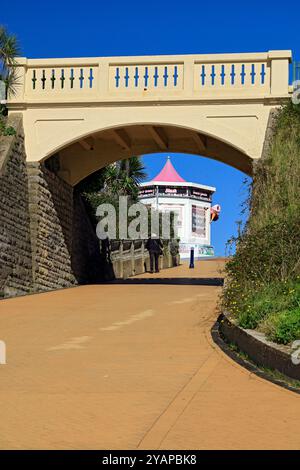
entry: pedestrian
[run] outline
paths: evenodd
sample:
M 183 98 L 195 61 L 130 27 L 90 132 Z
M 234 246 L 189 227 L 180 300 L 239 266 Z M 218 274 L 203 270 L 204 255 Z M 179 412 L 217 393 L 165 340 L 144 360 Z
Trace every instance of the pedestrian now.
M 170 252 L 172 259 L 172 266 L 178 266 L 179 244 L 179 239 L 172 239 L 170 242 L 169 246 Z
M 159 262 L 159 257 L 163 252 L 163 244 L 159 237 L 158 238 L 156 234 L 152 234 L 146 243 L 146 248 L 149 252 L 150 258 L 150 272 L 153 273 L 155 266 L 155 272 L 158 273 L 159 271 L 158 260 Z

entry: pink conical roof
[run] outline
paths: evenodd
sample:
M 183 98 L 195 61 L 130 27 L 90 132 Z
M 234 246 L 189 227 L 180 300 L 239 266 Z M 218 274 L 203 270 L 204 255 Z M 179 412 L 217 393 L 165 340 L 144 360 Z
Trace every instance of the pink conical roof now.
M 172 164 L 170 160 L 170 157 L 168 157 L 167 161 L 164 166 L 160 173 L 151 181 L 168 182 L 185 182 L 185 181 L 177 172 Z

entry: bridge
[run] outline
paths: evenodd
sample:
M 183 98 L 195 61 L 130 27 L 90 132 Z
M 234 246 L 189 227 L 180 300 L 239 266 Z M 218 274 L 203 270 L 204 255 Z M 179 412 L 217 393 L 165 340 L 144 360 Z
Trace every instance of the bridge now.
M 253 163 L 264 156 L 272 111 L 290 97 L 289 66 L 292 54 L 288 51 L 272 51 L 259 54 L 245 54 L 120 58 L 19 60 L 19 85 L 16 96 L 10 97 L 8 123 L 16 128 L 16 136 L 0 136 L 0 298 L 30 293 L 38 294 L 0 301 L 0 331 L 7 344 L 7 365 L 0 365 L 4 385 L 0 392 L 3 403 L 0 425 L 0 449 L 71 449 L 76 448 L 185 449 L 299 449 L 299 436 L 292 430 L 300 405 L 297 395 L 263 380 L 234 362 L 213 344 L 210 332 L 215 320 L 224 260 L 202 261 L 192 270 L 185 264 L 159 273 L 154 279 L 145 274 L 123 282 L 92 286 L 91 267 L 98 267 L 99 243 L 74 186 L 88 174 L 118 159 L 153 152 L 187 152 L 214 158 L 250 174 Z M 54 292 L 78 284 L 90 284 Z
M 10 98 L 8 105 L 10 114 L 21 113 L 23 117 L 27 162 L 43 161 L 54 155 L 58 175 L 73 186 L 92 172 L 114 161 L 136 155 L 166 151 L 204 155 L 226 163 L 250 175 L 253 161 L 262 157 L 270 112 L 290 96 L 289 79 L 289 64 L 291 60 L 291 51 L 270 51 L 262 53 L 160 56 L 59 59 L 19 59 L 19 86 L 16 95 Z
M 16 136 L 0 138 L 0 265 L 0 295 L 8 296 L 26 292 L 56 289 L 80 283 L 91 283 L 91 266 L 98 266 L 99 243 L 82 204 L 73 189 L 83 178 L 112 162 L 135 155 L 167 151 L 203 155 L 226 163 L 248 174 L 252 172 L 253 163 L 264 155 L 273 111 L 290 97 L 289 76 L 290 51 L 270 51 L 265 53 L 135 57 L 57 59 L 18 59 L 19 83 L 15 95 L 8 100 L 9 122 L 18 131 Z

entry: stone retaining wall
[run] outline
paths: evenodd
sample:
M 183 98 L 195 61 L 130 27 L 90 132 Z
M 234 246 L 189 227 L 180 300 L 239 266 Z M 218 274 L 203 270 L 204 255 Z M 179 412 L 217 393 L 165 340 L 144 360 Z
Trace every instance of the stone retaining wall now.
M 8 125 L 14 127 L 17 133 L 16 136 L 1 136 L 0 139 L 0 296 L 10 296 L 22 293 L 28 293 L 32 288 L 32 259 L 30 235 L 30 224 L 28 208 L 29 201 L 28 184 L 28 180 L 26 168 L 26 158 L 24 146 L 24 137 L 21 116 L 15 115 L 8 118 Z
M 78 283 L 81 284 L 94 283 L 103 280 L 103 271 L 104 267 L 101 259 L 99 247 L 99 240 L 96 235 L 95 229 L 92 225 L 81 196 L 74 190 L 73 199 L 73 211 L 72 244 L 71 268 Z
M 7 297 L 67 287 L 80 283 L 94 282 L 99 278 L 100 264 L 98 240 L 90 223 L 80 196 L 74 195 L 73 188 L 39 163 L 26 163 L 22 117 L 15 114 L 8 119 L 8 124 L 16 129 L 16 136 L 0 136 L 0 297 Z
M 76 278 L 73 273 L 71 264 L 72 244 L 73 200 L 73 191 L 72 187 L 38 163 L 28 163 L 29 191 L 29 207 L 33 265 L 33 282 L 35 291 L 41 291 L 66 287 L 76 284 Z
M 300 380 L 300 365 L 293 364 L 291 357 L 292 350 L 289 346 L 279 345 L 270 341 L 265 338 L 265 335 L 254 330 L 246 330 L 239 327 L 229 318 L 229 316 L 222 315 L 219 321 L 219 331 L 228 343 L 233 343 L 242 351 L 248 355 L 250 359 L 258 365 L 272 369 L 277 370 L 285 375 L 294 379 Z

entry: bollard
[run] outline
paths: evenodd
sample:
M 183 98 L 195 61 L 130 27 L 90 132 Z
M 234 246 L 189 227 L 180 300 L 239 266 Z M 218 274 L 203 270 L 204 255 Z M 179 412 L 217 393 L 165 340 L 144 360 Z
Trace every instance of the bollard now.
M 194 248 L 192 247 L 190 251 L 190 261 L 189 268 L 194 268 Z

